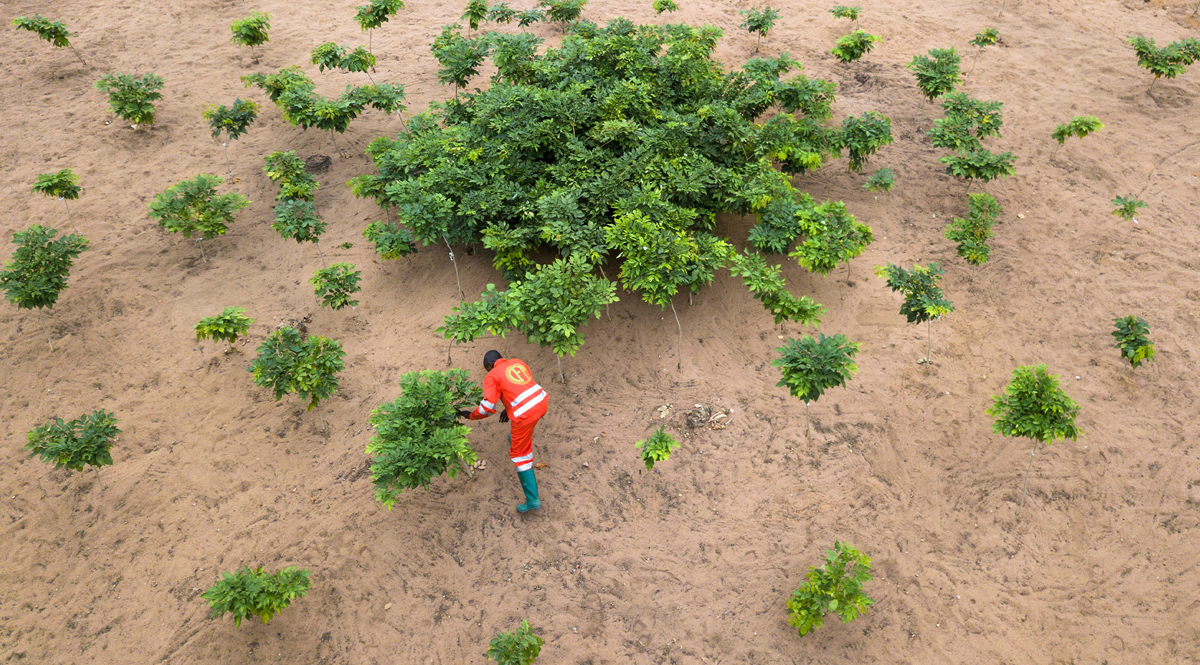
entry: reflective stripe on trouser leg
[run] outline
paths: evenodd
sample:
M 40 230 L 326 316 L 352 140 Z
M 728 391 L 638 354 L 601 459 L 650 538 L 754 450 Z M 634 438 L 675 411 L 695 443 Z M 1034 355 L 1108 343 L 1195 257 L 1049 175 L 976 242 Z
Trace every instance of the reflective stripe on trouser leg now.
M 532 437 L 537 420 L 526 422 L 513 420 L 511 429 L 510 444 L 510 458 L 516 467 L 518 472 L 531 469 L 533 464 L 532 445 Z

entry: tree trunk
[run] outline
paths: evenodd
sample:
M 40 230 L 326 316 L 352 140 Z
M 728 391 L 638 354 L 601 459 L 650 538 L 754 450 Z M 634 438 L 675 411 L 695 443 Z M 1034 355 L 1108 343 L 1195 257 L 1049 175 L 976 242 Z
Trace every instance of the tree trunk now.
M 106 486 L 104 484 L 102 480 L 101 473 L 101 469 L 98 465 L 97 467 L 95 467 L 97 482 L 101 490 L 102 491 L 106 490 Z
M 456 458 L 459 466 L 462 471 L 466 474 L 468 478 L 473 478 L 473 474 L 468 466 L 464 462 L 460 456 Z
M 456 276 L 456 280 L 460 297 L 460 304 L 465 303 L 465 295 L 461 286 L 461 281 L 456 261 L 453 250 L 448 241 L 445 235 L 443 235 L 443 239 L 449 251 L 449 256 L 454 268 Z
M 447 355 L 447 366 L 452 366 L 451 350 L 453 346 L 454 342 L 452 341 L 448 344 Z
M 806 432 L 806 436 L 811 443 L 811 428 L 809 416 L 809 402 L 805 400 Z
M 335 148 L 335 149 L 342 158 L 346 158 L 346 155 L 342 152 L 340 148 L 336 143 L 333 130 L 329 130 L 329 134 L 331 139 L 331 142 Z
M 555 354 L 558 365 L 558 369 L 560 374 L 560 378 L 565 386 L 566 382 L 565 376 L 562 369 L 561 362 L 561 356 Z
M 931 361 L 931 328 L 932 318 L 927 321 L 927 351 L 926 362 L 928 365 Z
M 42 312 L 42 308 L 38 307 L 38 314 L 39 322 L 50 346 L 51 351 L 55 350 L 51 339 L 44 323 Z
M 222 143 L 224 151 L 224 153 L 227 169 L 227 175 L 231 176 L 232 175 L 228 156 L 227 141 Z
M 611 320 L 610 304 L 607 302 L 605 306 L 606 310 L 606 315 L 609 320 Z M 605 272 L 602 265 L 598 264 L 597 266 L 603 278 L 607 280 Z
M 984 48 L 980 46 L 973 61 L 972 67 L 970 71 L 968 72 L 967 76 L 969 77 L 977 64 L 978 59 L 981 54 Z
M 77 51 L 75 50 L 73 45 L 69 45 L 70 48 L 73 54 L 77 55 L 76 56 L 81 62 L 87 68 L 87 64 Z
M 325 425 L 323 419 L 323 414 L 319 402 L 316 408 L 317 408 L 319 419 L 321 426 L 322 431 L 325 431 Z
M 677 347 L 677 370 L 681 371 L 682 367 L 681 354 L 682 332 L 681 324 L 680 324 L 677 313 L 675 309 L 672 300 L 671 306 L 677 325 L 678 330 Z
M 1028 483 L 1037 449 L 1037 441 L 1035 441 L 1035 445 L 1031 453 L 1031 459 L 1027 469 L 1027 475 L 1024 484 L 1022 497 L 1017 514 L 1018 519 L 1025 502 L 1027 494 Z
M 198 243 L 201 251 L 203 263 L 208 263 L 206 256 L 204 248 L 204 242 L 202 237 Z
M 1154 85 L 1158 79 L 1158 78 L 1157 74 L 1154 79 L 1152 81 L 1148 91 L 1148 94 L 1152 94 Z
M 62 199 L 67 212 L 67 220 L 69 224 L 74 231 L 77 235 L 81 235 L 73 223 L 70 212 L 69 203 L 65 197 Z
M 328 267 L 327 263 L 323 256 L 323 254 L 320 249 L 319 240 L 314 242 L 318 255 L 322 262 L 324 267 Z

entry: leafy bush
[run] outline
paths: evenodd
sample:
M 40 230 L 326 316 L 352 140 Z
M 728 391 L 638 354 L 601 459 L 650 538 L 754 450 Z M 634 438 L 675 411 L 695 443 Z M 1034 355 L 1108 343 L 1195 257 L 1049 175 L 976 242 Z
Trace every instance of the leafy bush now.
M 248 205 L 249 201 L 238 192 L 216 195 L 216 187 L 224 180 L 219 176 L 208 174 L 200 174 L 196 178 L 179 182 L 157 195 L 149 205 L 149 216 L 170 232 L 181 232 L 185 238 L 190 238 L 193 233 L 201 234 L 203 240 L 210 240 L 226 233 L 228 226 L 234 222 L 234 213 Z M 201 243 L 202 257 L 205 252 Z
M 153 102 L 163 97 L 158 91 L 164 87 L 164 79 L 154 74 L 145 74 L 139 79 L 127 74 L 105 74 L 94 85 L 96 90 L 108 93 L 110 107 L 117 116 L 134 125 L 153 125 L 155 109 Z
M 906 67 L 915 75 L 918 86 L 926 98 L 931 101 L 954 90 L 960 81 L 960 66 L 961 59 L 953 47 L 946 49 L 933 49 L 928 52 L 929 56 L 916 55 Z
M 458 89 L 466 86 L 468 80 L 478 74 L 478 69 L 490 53 L 491 43 L 487 36 L 481 36 L 469 39 L 462 36 L 458 30 L 459 24 L 452 24 L 444 27 L 442 33 L 431 43 L 431 51 L 441 65 L 437 75 L 440 83 L 454 85 L 457 99 Z
M 943 98 L 941 105 L 949 120 L 963 124 L 973 137 L 980 140 L 991 137 L 1000 137 L 1000 132 L 1003 122 L 1002 109 L 1004 103 L 997 101 L 984 101 L 971 98 L 965 93 L 958 92 L 946 94 Z
M 822 275 L 828 274 L 840 263 L 847 262 L 847 277 L 849 277 L 849 261 L 860 255 L 873 240 L 872 229 L 858 222 L 854 216 L 848 213 L 844 204 L 839 201 L 830 201 L 816 207 L 802 210 L 798 214 L 799 226 L 806 239 L 789 254 L 804 268 Z
M 771 365 L 780 368 L 782 378 L 777 386 L 788 388 L 791 394 L 805 402 L 817 401 L 828 388 L 841 387 L 857 372 L 857 365 L 852 361 L 860 349 L 860 345 L 848 341 L 844 335 L 838 334 L 829 337 L 819 334 L 816 338 L 803 336 L 799 339 L 789 338 L 784 345 L 776 349 L 781 357 L 772 361 Z
M 377 221 L 367 226 L 364 230 L 363 235 L 370 242 L 374 243 L 376 252 L 384 259 L 397 259 L 416 252 L 417 248 L 413 235 L 408 229 L 396 224 Z
M 298 330 L 285 326 L 270 334 L 257 350 L 259 354 L 246 371 L 252 373 L 256 386 L 272 388 L 276 401 L 291 393 L 295 393 L 306 403 L 307 411 L 318 407 L 320 401 L 327 399 L 336 391 L 339 383 L 337 375 L 345 366 L 342 358 L 346 355 L 338 341 L 319 336 L 303 337 Z
M 232 352 L 239 335 L 244 337 L 255 320 L 244 315 L 245 309 L 236 307 L 228 307 L 218 316 L 201 318 L 195 326 L 197 342 L 208 338 L 214 341 L 226 341 L 229 345 L 227 352 Z
M 265 624 L 276 614 L 287 608 L 293 600 L 304 597 L 310 587 L 311 572 L 291 566 L 272 574 L 267 574 L 261 566 L 254 570 L 245 566 L 234 573 L 224 572 L 221 580 L 200 595 L 210 603 L 213 618 L 220 618 L 227 612 L 233 615 L 235 627 L 239 627 L 242 620 L 251 616 L 260 618 Z
M 588 0 L 539 0 L 538 4 L 546 9 L 546 20 L 560 23 L 565 33 L 567 23 L 578 20 L 581 14 L 582 9 Z
M 283 238 L 295 240 L 297 243 L 310 242 L 317 244 L 319 249 L 319 241 L 326 229 L 327 225 L 320 217 L 311 201 L 292 199 L 281 202 L 275 206 L 276 217 L 272 226 Z
M 248 17 L 233 21 L 230 26 L 232 36 L 230 41 L 236 44 L 253 48 L 269 41 L 268 34 L 271 16 L 266 13 L 256 12 Z
M 1095 116 L 1076 116 L 1069 123 L 1058 125 L 1052 134 L 1052 136 L 1060 145 L 1064 144 L 1067 138 L 1071 136 L 1075 136 L 1082 139 L 1089 134 L 1105 127 Z
M 976 34 L 968 43 L 978 48 L 970 72 L 968 72 L 968 76 L 972 73 L 978 60 L 985 47 L 994 45 L 999 41 L 1000 35 L 998 30 L 989 27 Z
M 67 278 L 74 259 L 88 248 L 88 241 L 80 235 L 71 235 L 56 239 L 57 230 L 32 224 L 26 231 L 15 231 L 12 242 L 18 246 L 0 274 L 0 288 L 4 288 L 6 298 L 20 309 L 37 309 L 40 323 L 52 351 L 54 347 L 43 320 L 41 309 L 53 307 L 62 291 L 67 287 Z
M 537 8 L 534 8 L 529 10 L 519 11 L 515 14 L 518 22 L 518 27 L 524 28 L 535 23 L 545 21 L 546 17 L 545 11 Z
M 859 60 L 863 55 L 871 51 L 875 43 L 881 42 L 881 38 L 860 30 L 857 30 L 838 39 L 830 53 L 843 62 L 851 62 Z
M 866 181 L 862 187 L 873 192 L 886 192 L 891 190 L 895 184 L 895 176 L 893 170 L 889 168 L 882 168 L 876 170 Z
M 678 5 L 672 0 L 653 0 L 652 7 L 656 14 L 661 14 L 665 12 L 674 12 L 678 10 Z
M 333 70 L 340 69 L 349 47 L 332 42 L 327 42 L 317 46 L 312 50 L 310 59 L 311 63 L 317 65 L 319 70 L 323 72 L 327 69 Z
M 662 426 L 646 440 L 640 440 L 635 444 L 635 448 L 641 449 L 641 458 L 647 470 L 652 470 L 655 463 L 667 460 L 671 452 L 680 445 L 676 439 L 665 432 L 665 426 Z
M 499 2 L 489 8 L 486 17 L 486 21 L 504 24 L 508 24 L 515 20 L 518 12 L 509 6 L 507 2 Z
M 405 6 L 403 0 L 370 0 L 369 4 L 364 6 L 357 6 L 354 20 L 363 31 L 370 31 L 381 26 Z
M 483 397 L 482 388 L 470 380 L 468 371 L 456 370 L 406 372 L 400 379 L 401 396 L 394 401 L 378 406 L 373 410 L 369 422 L 377 431 L 366 448 L 366 454 L 373 456 L 370 469 L 376 490 L 376 499 L 390 510 L 402 490 L 428 486 L 432 479 L 444 473 L 453 478 L 457 476 L 458 466 L 472 465 L 477 457 L 466 438 L 471 428 L 457 422 L 456 413 L 460 410 L 476 408 Z
M 322 299 L 321 306 L 329 307 L 334 310 L 339 310 L 347 306 L 356 307 L 360 301 L 352 299 L 353 294 L 360 292 L 361 288 L 358 284 L 361 277 L 361 271 L 355 270 L 355 265 L 348 263 L 335 263 L 327 267 L 316 270 L 309 282 L 314 288 L 315 295 Z
M 25 448 L 31 451 L 30 456 L 39 456 L 45 463 L 53 463 L 55 468 L 65 468 L 81 472 L 86 464 L 98 468 L 113 463 L 111 452 L 113 441 L 122 431 L 116 427 L 118 421 L 112 413 L 102 410 L 98 410 L 68 422 L 58 417 L 28 432 Z
M 766 36 L 769 31 L 774 25 L 775 21 L 779 18 L 780 12 L 768 6 L 761 10 L 754 8 L 743 10 L 739 10 L 739 14 L 743 16 L 745 20 L 738 26 L 747 30 L 751 33 L 757 33 L 758 38 L 756 42 L 755 52 L 758 52 L 762 37 Z
M 69 167 L 54 173 L 38 174 L 37 179 L 32 188 L 32 192 L 42 194 L 47 197 L 58 198 L 63 201 L 66 209 L 68 222 L 74 228 L 70 218 L 70 208 L 68 201 L 78 199 L 82 190 L 78 184 L 79 178 Z
M 213 105 L 206 108 L 202 113 L 202 117 L 209 122 L 213 139 L 219 139 L 221 132 L 225 133 L 228 139 L 236 140 L 247 131 L 250 125 L 256 118 L 260 106 L 255 102 L 238 98 L 233 103 L 231 109 L 221 105 Z
M 855 6 L 837 6 L 827 11 L 837 18 L 843 18 L 855 22 L 856 28 L 862 8 L 861 7 Z
M 931 357 L 931 321 L 955 310 L 953 304 L 945 298 L 942 289 L 937 285 L 944 273 L 937 262 L 931 262 L 926 266 L 915 264 L 911 272 L 890 264 L 876 267 L 876 274 L 886 280 L 887 285 L 892 291 L 901 293 L 904 298 L 900 308 L 900 314 L 904 315 L 909 323 L 927 322 L 927 362 Z
M 50 43 L 57 48 L 68 47 L 86 67 L 86 63 L 70 42 L 69 38 L 73 36 L 61 21 L 51 20 L 36 14 L 32 17 L 18 17 L 11 22 L 17 29 L 33 32 L 40 38 Z
M 860 174 L 870 157 L 880 148 L 893 143 L 890 119 L 874 111 L 868 111 L 857 117 L 849 116 L 843 120 L 842 132 L 837 141 L 837 148 L 847 150 L 850 170 Z
M 778 265 L 768 266 L 761 255 L 746 250 L 745 254 L 733 254 L 730 270 L 733 275 L 743 277 L 744 283 L 755 299 L 759 300 L 774 317 L 776 326 L 786 320 L 813 327 L 819 324 L 825 308 L 807 296 L 796 297 L 786 290 L 786 285 Z
M 266 157 L 264 171 L 272 182 L 277 182 L 280 188 L 275 200 L 279 202 L 292 200 L 307 201 L 312 202 L 319 184 L 305 169 L 305 162 L 297 156 L 294 151 L 272 153 Z
M 954 156 L 941 157 L 937 160 L 947 165 L 946 173 L 969 181 L 978 180 L 986 183 L 994 179 L 1011 176 L 1015 171 L 1013 164 L 1015 157 L 1009 152 L 994 154 L 984 148 L 973 151 L 963 151 Z
M 518 629 L 511 633 L 501 633 L 491 640 L 488 650 L 485 654 L 489 661 L 494 661 L 501 665 L 531 665 L 539 654 L 543 643 L 542 639 L 532 633 L 532 629 L 527 620 L 522 620 Z
M 1171 43 L 1161 49 L 1156 47 L 1154 40 L 1141 35 L 1137 35 L 1126 40 L 1134 49 L 1138 59 L 1139 66 L 1148 70 L 1155 75 L 1148 92 L 1152 92 L 1155 82 L 1161 77 L 1172 79 L 1186 72 L 1186 67 L 1200 59 L 1200 39 L 1190 38 Z
M 480 23 L 486 21 L 488 16 L 489 10 L 486 0 L 468 0 L 465 11 L 460 18 L 466 20 L 470 29 L 473 31 L 477 30 Z
M 806 576 L 808 582 L 794 591 L 787 604 L 789 612 L 789 624 L 798 629 L 799 635 L 803 636 L 822 626 L 826 614 L 834 611 L 846 624 L 862 614 L 875 602 L 862 591 L 863 584 L 873 579 L 870 572 L 871 559 L 850 545 L 835 541 L 834 550 L 826 550 L 825 563 L 819 568 L 811 567 Z
M 944 234 L 947 239 L 958 243 L 957 254 L 972 265 L 972 275 L 976 267 L 986 262 L 990 255 L 990 247 L 986 242 L 996 234 L 990 229 L 1002 210 L 996 199 L 985 193 L 969 194 L 969 213 L 967 219 L 955 218 L 947 226 Z
M 1148 207 L 1146 203 L 1131 196 L 1127 197 L 1118 197 L 1113 199 L 1110 203 L 1118 207 L 1111 213 L 1120 217 L 1126 221 L 1133 221 L 1136 216 L 1138 209 Z
M 1155 358 L 1155 348 L 1148 338 L 1149 327 L 1143 318 L 1130 315 L 1122 318 L 1114 319 L 1115 329 L 1111 334 L 1116 341 L 1116 347 L 1121 350 L 1121 357 L 1129 361 L 1133 369 L 1146 362 L 1153 362 Z

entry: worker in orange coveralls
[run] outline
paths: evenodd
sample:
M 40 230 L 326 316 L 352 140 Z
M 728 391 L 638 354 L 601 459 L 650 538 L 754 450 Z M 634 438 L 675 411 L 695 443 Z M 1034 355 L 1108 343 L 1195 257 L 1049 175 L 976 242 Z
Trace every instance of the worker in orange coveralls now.
M 478 420 L 486 418 L 496 413 L 498 404 L 503 404 L 504 410 L 500 415 L 500 423 L 511 421 L 510 458 L 516 468 L 526 501 L 515 508 L 520 513 L 537 510 L 541 507 L 533 465 L 532 436 L 536 424 L 547 411 L 549 400 L 547 392 L 533 380 L 531 370 L 525 362 L 517 359 L 504 359 L 498 351 L 490 350 L 484 355 L 483 366 L 488 373 L 483 382 L 484 399 L 474 411 L 457 411 L 458 416 Z

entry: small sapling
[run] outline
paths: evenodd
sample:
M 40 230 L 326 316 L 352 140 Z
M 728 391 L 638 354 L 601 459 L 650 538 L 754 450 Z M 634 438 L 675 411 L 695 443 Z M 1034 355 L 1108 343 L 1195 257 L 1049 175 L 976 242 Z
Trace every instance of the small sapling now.
M 101 77 L 94 85 L 96 90 L 108 93 L 110 107 L 117 116 L 130 123 L 136 128 L 141 125 L 153 125 L 155 110 L 153 102 L 163 97 L 158 91 L 164 87 L 164 80 L 155 74 L 149 73 L 137 78 L 127 74 L 110 74 Z
M 567 24 L 578 19 L 587 0 L 539 0 L 538 4 L 545 8 L 546 21 L 559 23 L 565 34 Z
M 363 73 L 367 75 L 369 80 L 374 83 L 373 79 L 369 72 L 374 70 L 376 62 L 375 56 L 365 47 L 359 46 L 347 53 L 340 66 L 343 70 L 353 73 Z
M 858 29 L 858 24 L 861 8 L 857 6 L 837 6 L 827 11 L 837 18 L 843 18 L 854 22 L 855 31 Z
M 74 227 L 70 213 L 69 200 L 78 200 L 82 190 L 78 183 L 80 178 L 69 168 L 54 173 L 38 174 L 37 179 L 32 187 L 32 191 L 50 198 L 57 198 L 63 201 L 67 211 L 67 220 L 78 235 L 78 230 Z
M 866 181 L 862 187 L 873 192 L 886 192 L 891 190 L 895 184 L 895 176 L 893 170 L 889 168 L 880 168 L 875 171 Z
M 1103 123 L 1095 116 L 1076 116 L 1068 123 L 1058 125 L 1051 135 L 1057 142 L 1058 146 L 1062 146 L 1068 137 L 1074 136 L 1081 139 L 1094 132 L 1098 131 L 1104 127 Z M 1056 147 L 1055 152 L 1059 149 Z
M 366 454 L 372 456 L 371 474 L 376 490 L 376 499 L 390 510 L 403 490 L 429 486 L 432 479 L 444 473 L 453 479 L 461 468 L 465 472 L 476 459 L 476 454 L 469 444 L 466 436 L 472 429 L 457 421 L 457 411 L 477 408 L 483 396 L 482 388 L 470 380 L 466 370 L 454 370 L 407 372 L 400 378 L 401 396 L 394 401 L 376 407 L 372 412 L 369 421 L 376 433 L 366 447 Z
M 57 418 L 35 428 L 28 433 L 25 448 L 31 451 L 30 456 L 39 456 L 43 462 L 54 464 L 54 468 L 65 468 L 76 471 L 82 471 L 86 465 L 96 468 L 98 480 L 100 467 L 113 464 L 111 450 L 114 440 L 122 431 L 116 427 L 118 421 L 111 412 L 98 410 L 70 421 Z
M 487 20 L 489 9 L 486 0 L 468 0 L 465 11 L 460 18 L 466 21 L 471 31 L 478 31 L 479 24 Z
M 373 30 L 381 26 L 405 6 L 403 0 L 370 0 L 368 5 L 355 7 L 357 11 L 354 20 L 363 31 L 368 31 L 369 39 L 368 50 L 373 50 Z
M 305 162 L 296 155 L 294 151 L 272 153 L 265 158 L 265 165 L 263 170 L 271 181 L 278 183 L 280 188 L 275 200 L 279 202 L 293 200 L 312 201 L 320 184 L 305 170 Z
M 1131 196 L 1128 197 L 1118 197 L 1111 200 L 1111 204 L 1118 207 L 1111 212 L 1120 217 L 1126 221 L 1132 221 L 1136 222 L 1137 209 L 1148 207 L 1146 203 Z
M 980 32 L 975 34 L 974 38 L 968 42 L 970 44 L 978 48 L 971 69 L 967 74 L 968 77 L 973 71 L 981 54 L 986 47 L 994 45 L 999 41 L 1000 35 L 998 31 L 994 28 L 985 28 Z
M 799 339 L 788 338 L 784 346 L 776 348 L 781 357 L 772 361 L 771 365 L 780 368 L 782 378 L 776 386 L 787 387 L 792 395 L 805 402 L 806 433 L 811 439 L 811 428 L 809 424 L 809 402 L 818 400 L 828 388 L 844 387 L 846 382 L 857 372 L 857 366 L 853 360 L 861 345 L 849 341 L 844 335 L 838 334 L 829 337 L 819 334 L 817 338 L 803 336 Z
M 230 28 L 232 35 L 230 41 L 238 45 L 249 47 L 256 63 L 259 59 L 255 48 L 269 41 L 268 34 L 270 27 L 270 15 L 262 12 L 256 12 L 248 17 L 231 22 Z
M 486 21 L 502 24 L 508 24 L 515 20 L 517 15 L 517 11 L 509 6 L 507 2 L 499 2 L 489 7 L 486 17 Z
M 862 591 L 863 584 L 873 579 L 871 572 L 871 559 L 850 545 L 835 541 L 834 549 L 826 551 L 825 563 L 819 568 L 811 567 L 806 576 L 807 582 L 800 588 L 794 591 L 787 604 L 789 615 L 789 624 L 797 628 L 801 637 L 821 627 L 828 612 L 836 613 L 846 624 L 865 612 L 875 602 Z
M 754 8 L 739 10 L 739 14 L 745 19 L 739 26 L 757 35 L 755 54 L 759 51 L 761 40 L 771 29 L 780 15 L 779 11 L 768 6 L 761 10 Z
M 489 662 L 493 661 L 501 665 L 531 665 L 540 653 L 543 643 L 543 639 L 534 634 L 531 626 L 528 621 L 523 619 L 518 628 L 511 633 L 500 633 L 490 641 L 489 647 L 485 655 Z
M 306 403 L 307 411 L 317 408 L 321 425 L 324 430 L 323 416 L 319 408 L 320 402 L 329 398 L 337 389 L 339 382 L 337 375 L 344 367 L 344 352 L 339 341 L 319 336 L 303 337 L 298 330 L 285 326 L 270 334 L 257 350 L 259 355 L 248 368 L 257 386 L 272 388 L 276 401 L 281 400 L 286 394 L 295 393 Z
M 335 310 L 339 310 L 347 306 L 356 308 L 360 301 L 351 298 L 354 294 L 360 292 L 361 288 L 358 283 L 361 277 L 361 271 L 355 270 L 355 265 L 348 263 L 335 263 L 327 267 L 316 270 L 309 282 L 314 288 L 315 295 L 321 298 L 321 305 Z
M 859 60 L 865 54 L 871 51 L 875 43 L 881 42 L 881 38 L 861 30 L 857 30 L 838 39 L 830 53 L 843 62 L 847 63 Z
M 759 300 L 774 317 L 776 325 L 782 325 L 783 320 L 790 321 L 813 327 L 819 324 L 825 308 L 807 296 L 796 297 L 787 291 L 780 266 L 774 265 L 769 266 L 761 255 L 747 250 L 744 254 L 734 254 L 730 268 L 731 274 L 742 277 L 745 285 L 755 299 Z
M 873 240 L 873 233 L 871 228 L 857 221 L 855 217 L 847 212 L 844 201 L 828 201 L 821 205 L 802 210 L 798 214 L 800 229 L 805 238 L 789 255 L 807 270 L 826 276 L 841 263 L 846 262 L 848 281 L 850 276 L 850 260 L 860 255 Z
M 661 14 L 665 12 L 669 12 L 673 13 L 679 9 L 677 4 L 672 0 L 653 0 L 652 7 L 656 14 Z
M 317 65 L 320 71 L 325 71 L 326 69 L 335 70 L 340 68 L 346 55 L 347 47 L 333 42 L 327 42 L 319 45 L 312 50 L 310 59 L 311 63 Z
M 680 445 L 674 437 L 665 432 L 665 426 L 661 426 L 647 440 L 639 440 L 634 447 L 640 449 L 641 460 L 645 465 L 647 470 L 652 470 L 655 464 L 668 459 L 672 451 Z
M 11 22 L 17 29 L 33 32 L 40 38 L 50 43 L 56 48 L 68 47 L 86 68 L 86 63 L 70 42 L 69 38 L 73 36 L 61 21 L 47 19 L 36 14 L 32 17 L 18 17 Z
M 15 232 L 12 242 L 18 246 L 0 274 L 0 287 L 5 290 L 6 298 L 20 309 L 37 309 L 39 322 L 53 352 L 54 348 L 42 316 L 42 308 L 53 307 L 62 291 L 67 288 L 67 279 L 74 259 L 88 248 L 88 241 L 78 234 L 56 238 L 57 230 L 32 224 L 27 230 Z
M 1148 338 L 1149 327 L 1143 318 L 1130 315 L 1122 318 L 1114 319 L 1115 329 L 1111 334 L 1116 341 L 1115 347 L 1120 349 L 1122 358 L 1128 360 L 1132 368 L 1136 368 L 1145 363 L 1155 361 L 1155 348 Z
M 1001 395 L 993 396 L 993 406 L 985 411 L 994 418 L 993 431 L 1007 437 L 1026 437 L 1035 441 L 1017 514 L 1019 516 L 1026 497 L 1029 477 L 1039 444 L 1049 445 L 1060 439 L 1076 440 L 1079 433 L 1074 422 L 1081 407 L 1059 388 L 1058 376 L 1047 374 L 1045 365 L 1016 367 L 1013 372 L 1012 379 Z
M 236 307 L 228 307 L 220 314 L 215 316 L 202 318 L 194 327 L 197 341 L 208 339 L 215 341 L 225 341 L 229 344 L 226 354 L 236 352 L 234 345 L 239 337 L 246 335 L 254 320 L 244 315 L 245 309 Z
M 912 72 L 923 95 L 931 102 L 937 98 L 953 91 L 960 81 L 960 65 L 961 59 L 953 47 L 945 49 L 933 49 L 928 52 L 928 56 L 918 55 L 905 66 Z
M 986 242 L 996 234 L 990 229 L 1002 210 L 996 199 L 985 193 L 969 194 L 969 213 L 967 219 L 955 218 L 947 226 L 944 234 L 947 239 L 958 243 L 957 253 L 972 266 L 972 279 L 974 276 L 976 267 L 986 262 L 990 255 L 990 246 Z
M 326 229 L 327 224 L 320 217 L 311 201 L 296 199 L 283 201 L 275 206 L 275 221 L 272 226 L 283 238 L 294 240 L 298 243 L 311 242 L 315 244 L 317 252 L 324 264 L 324 259 L 320 249 L 319 241 Z
M 943 157 L 937 160 L 947 165 L 946 173 L 967 180 L 968 190 L 975 179 L 985 183 L 998 178 L 1008 177 L 1014 173 L 1014 165 L 1015 157 L 1009 152 L 994 154 L 984 148 L 970 151 L 961 151 L 957 155 Z
M 229 225 L 234 223 L 234 214 L 250 203 L 239 193 L 216 194 L 216 187 L 224 181 L 220 176 L 209 174 L 200 174 L 196 178 L 179 182 L 157 195 L 149 205 L 149 215 L 168 231 L 182 233 L 185 238 L 190 238 L 194 232 L 201 235 L 200 245 L 202 257 L 207 263 L 203 242 L 225 234 Z
M 516 19 L 520 28 L 525 28 L 536 23 L 546 21 L 546 14 L 544 10 L 536 8 L 528 10 L 518 11 L 516 15 Z
M 375 245 L 376 252 L 384 259 L 397 259 L 416 252 L 417 246 L 412 232 L 399 224 L 376 221 L 364 228 L 363 236 Z
M 223 105 L 213 105 L 208 107 L 202 112 L 202 116 L 209 124 L 213 139 L 218 140 L 223 132 L 226 136 L 226 141 L 222 143 L 224 150 L 227 172 L 232 172 L 229 163 L 227 145 L 228 141 L 239 139 L 245 133 L 256 118 L 260 105 L 254 101 L 234 99 L 232 106 L 228 108 Z
M 835 144 L 838 148 L 847 150 L 850 171 L 860 173 L 873 154 L 880 148 L 892 143 L 891 120 L 874 111 L 868 111 L 859 116 L 848 116 L 843 120 L 842 130 L 835 140 Z
M 937 285 L 944 272 L 935 261 L 925 266 L 917 264 L 909 271 L 891 264 L 876 267 L 876 274 L 886 280 L 887 285 L 892 291 L 901 293 L 904 298 L 900 308 L 900 314 L 904 315 L 909 323 L 927 322 L 927 355 L 924 361 L 928 363 L 931 359 L 931 321 L 954 311 L 953 304 L 945 298 L 942 289 Z
M 272 574 L 265 573 L 261 566 L 254 570 L 245 566 L 234 573 L 224 572 L 221 580 L 200 595 L 210 603 L 213 618 L 220 618 L 227 612 L 233 615 L 235 627 L 239 627 L 243 619 L 256 617 L 267 623 L 272 617 L 288 607 L 293 600 L 304 597 L 310 587 L 310 571 L 291 566 Z
M 456 99 L 460 88 L 465 87 L 470 78 L 479 74 L 478 70 L 491 50 L 491 41 L 484 35 L 470 39 L 463 37 L 458 30 L 459 24 L 445 25 L 442 32 L 431 44 L 431 51 L 441 66 L 437 74 L 439 82 L 443 84 L 453 84 Z
M 1139 66 L 1155 74 L 1148 91 L 1152 93 L 1154 85 L 1160 77 L 1172 79 L 1186 72 L 1186 67 L 1200 59 L 1200 40 L 1191 38 L 1171 43 L 1161 49 L 1156 47 L 1154 40 L 1141 35 L 1137 35 L 1126 40 L 1134 49 L 1138 59 Z

